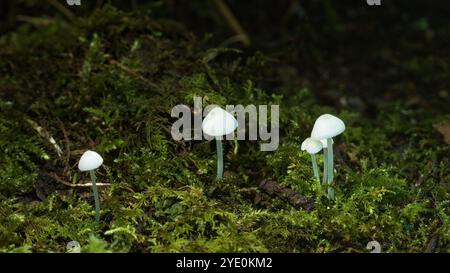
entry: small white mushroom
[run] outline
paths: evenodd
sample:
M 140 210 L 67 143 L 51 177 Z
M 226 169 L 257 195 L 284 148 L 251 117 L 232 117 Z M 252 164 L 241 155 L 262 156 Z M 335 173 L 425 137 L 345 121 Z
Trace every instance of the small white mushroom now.
M 304 140 L 301 146 L 301 150 L 303 151 L 307 151 L 310 154 L 316 154 L 322 150 L 322 142 L 320 141 L 315 140 L 311 138 L 308 138 Z
M 84 153 L 80 159 L 78 166 L 79 170 L 83 172 L 85 171 L 89 171 L 94 170 L 101 166 L 103 163 L 103 159 L 98 153 L 89 150 Z
M 333 150 L 332 146 L 333 142 L 332 138 L 340 134 L 345 131 L 345 125 L 343 121 L 337 117 L 329 114 L 324 114 L 317 119 L 315 123 L 311 134 L 311 138 L 315 139 L 320 141 L 326 139 L 326 153 L 324 168 L 324 179 L 326 175 L 326 179 L 328 186 L 328 194 L 330 198 L 334 199 L 334 190 L 331 186 L 333 179 L 334 162 L 333 161 Z M 324 150 L 325 152 L 325 145 Z
M 317 164 L 316 158 L 316 154 L 322 150 L 322 142 L 317 140 L 314 140 L 310 138 L 306 138 L 303 142 L 301 146 L 301 150 L 303 151 L 307 151 L 311 156 L 312 163 L 314 176 L 315 176 L 318 181 L 320 181 L 320 177 Z
M 226 111 L 219 107 L 215 107 L 210 111 L 204 119 L 202 125 L 202 129 L 205 134 L 215 137 L 216 141 L 217 157 L 217 178 L 223 178 L 223 160 L 222 141 L 222 136 L 230 134 L 238 127 L 238 123 L 234 116 Z
M 334 137 L 340 134 L 345 131 L 345 125 L 343 121 L 337 117 L 329 114 L 324 114 L 319 117 L 315 122 L 311 135 L 311 138 L 318 140 L 329 139 Z
M 214 107 L 208 114 L 204 119 L 202 125 L 203 132 L 208 135 L 216 137 L 220 137 L 231 133 L 238 127 L 238 123 L 234 116 L 226 111 L 219 107 Z
M 96 216 L 95 218 L 98 225 L 99 222 L 100 216 L 100 208 L 99 199 L 96 182 L 95 170 L 103 164 L 103 158 L 97 153 L 89 150 L 84 153 L 80 159 L 78 166 L 79 170 L 83 172 L 85 171 L 89 171 L 90 173 L 91 178 L 95 204 Z

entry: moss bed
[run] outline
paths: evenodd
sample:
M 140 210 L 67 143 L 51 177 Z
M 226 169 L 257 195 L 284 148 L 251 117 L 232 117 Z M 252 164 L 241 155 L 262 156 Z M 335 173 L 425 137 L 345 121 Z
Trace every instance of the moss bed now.
M 450 148 L 446 138 L 450 121 L 448 87 L 450 76 L 450 51 L 440 40 L 449 38 L 449 30 L 438 21 L 428 22 L 415 17 L 395 23 L 390 31 L 378 31 L 379 36 L 362 42 L 376 26 L 351 24 L 344 18 L 336 17 L 339 12 L 326 5 L 320 6 L 328 20 L 325 25 L 301 24 L 291 39 L 305 35 L 297 45 L 283 39 L 274 51 L 270 46 L 245 48 L 238 44 L 224 45 L 186 23 L 170 20 L 165 5 L 154 5 L 134 11 L 125 11 L 112 5 L 103 5 L 87 16 L 77 16 L 70 20 L 58 15 L 47 22 L 23 23 L 0 36 L 0 252 L 65 252 L 68 241 L 79 241 L 84 252 L 368 252 L 365 245 L 373 239 L 381 243 L 383 252 L 450 252 Z M 178 104 L 193 106 L 193 96 L 202 96 L 204 104 L 280 105 L 280 146 L 275 152 L 260 152 L 260 141 L 224 142 L 225 176 L 223 180 L 215 180 L 215 145 L 207 141 L 174 141 L 169 133 L 172 124 L 171 109 Z M 323 113 L 335 114 L 346 122 L 347 130 L 335 140 L 336 184 L 336 201 L 331 201 L 313 179 L 309 155 L 300 150 L 300 143 L 309 135 L 316 118 Z M 98 182 L 111 184 L 100 188 L 101 222 L 98 228 L 94 220 L 94 202 L 90 188 L 76 185 L 90 181 L 88 174 L 79 172 L 77 166 L 80 156 L 88 148 L 103 154 L 104 164 L 97 173 Z M 245 18 L 242 6 L 237 12 L 244 25 L 258 17 Z M 62 152 L 48 141 L 52 136 Z M 329 41 L 338 45 L 326 52 Z M 272 191 L 262 185 L 268 181 L 272 184 Z M 303 203 L 292 200 L 298 193 Z M 401 31 L 403 39 L 394 39 Z

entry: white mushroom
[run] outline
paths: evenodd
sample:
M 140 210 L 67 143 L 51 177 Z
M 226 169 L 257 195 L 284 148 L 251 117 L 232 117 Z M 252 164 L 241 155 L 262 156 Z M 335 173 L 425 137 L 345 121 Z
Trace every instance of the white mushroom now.
M 216 137 L 220 137 L 231 133 L 238 127 L 238 123 L 234 116 L 226 111 L 219 107 L 214 107 L 208 114 L 204 119 L 202 125 L 203 132 L 208 135 Z
M 328 114 L 324 114 L 319 117 L 316 121 L 311 134 L 311 138 L 318 140 L 329 139 L 334 137 L 340 134 L 345 131 L 345 126 L 344 122 L 340 119 L 332 115 Z
M 78 166 L 79 170 L 83 172 L 85 171 L 89 171 L 91 177 L 94 197 L 95 203 L 96 217 L 95 217 L 97 224 L 99 223 L 100 215 L 100 210 L 99 199 L 96 182 L 95 170 L 103 164 L 103 158 L 97 153 L 89 150 L 84 153 L 80 159 Z
M 217 157 L 217 178 L 223 178 L 223 162 L 222 141 L 222 136 L 230 134 L 238 127 L 238 123 L 234 116 L 226 111 L 219 107 L 215 107 L 210 111 L 204 119 L 202 125 L 202 129 L 205 134 L 215 137 L 216 141 Z
M 310 154 L 316 154 L 322 150 L 322 143 L 319 141 L 315 140 L 311 138 L 308 138 L 304 140 L 301 146 L 301 150 L 303 151 L 307 151 Z
M 326 162 L 324 165 L 324 178 L 326 175 L 326 179 L 328 186 L 328 194 L 330 198 L 334 199 L 334 190 L 331 186 L 333 179 L 333 174 L 334 166 L 333 157 L 332 138 L 340 134 L 345 131 L 345 125 L 343 121 L 337 117 L 329 114 L 324 114 L 317 119 L 315 123 L 311 134 L 311 138 L 315 139 L 320 141 L 326 139 L 326 154 L 325 158 Z
M 303 142 L 301 146 L 301 150 L 303 151 L 307 151 L 311 156 L 312 163 L 314 176 L 315 176 L 318 181 L 320 181 L 320 177 L 317 164 L 316 158 L 316 154 L 322 150 L 322 145 L 321 141 L 314 140 L 310 138 L 306 138 Z
M 94 170 L 101 166 L 103 163 L 103 159 L 98 153 L 89 150 L 84 153 L 80 159 L 78 166 L 79 170 L 84 172 L 85 171 L 89 171 Z

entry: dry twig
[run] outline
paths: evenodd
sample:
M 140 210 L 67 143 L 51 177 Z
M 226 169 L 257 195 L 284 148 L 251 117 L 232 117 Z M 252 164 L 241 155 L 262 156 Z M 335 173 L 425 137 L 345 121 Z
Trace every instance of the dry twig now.
M 45 26 L 43 27 L 50 25 L 53 21 L 54 20 L 50 18 L 40 17 L 34 17 L 22 15 L 17 15 L 17 20 L 23 22 L 31 24 L 35 26 Z
M 31 125 L 34 130 L 38 132 L 38 134 L 49 142 L 54 148 L 55 149 L 58 156 L 59 157 L 61 157 L 63 153 L 61 149 L 49 132 L 40 126 L 35 122 L 29 119 L 26 119 L 27 122 Z
M 240 40 L 245 46 L 249 46 L 251 45 L 251 41 L 248 34 L 247 33 L 243 28 L 230 9 L 227 5 L 224 0 L 214 0 L 214 2 L 220 12 L 225 19 L 229 27 L 236 33 Z
M 47 0 L 49 4 L 50 4 L 62 13 L 67 17 L 70 19 L 72 19 L 74 17 L 74 13 L 65 6 L 58 1 L 56 0 Z
M 62 179 L 55 174 L 53 173 L 51 173 L 47 174 L 55 180 L 67 186 L 72 187 L 92 187 L 92 183 L 74 184 L 66 181 Z M 96 185 L 100 187 L 105 186 L 109 186 L 112 184 L 108 183 L 96 183 Z
M 313 201 L 305 197 L 299 193 L 289 188 L 282 187 L 280 184 L 275 181 L 264 179 L 259 183 L 259 187 L 267 193 L 272 196 L 277 196 L 289 202 L 293 206 L 298 208 L 302 208 L 310 212 L 314 207 Z
M 110 60 L 110 64 L 112 64 L 116 66 L 124 71 L 130 75 L 136 78 L 145 82 L 153 88 L 157 89 L 157 85 L 150 81 L 146 78 L 140 75 L 123 64 L 115 60 Z

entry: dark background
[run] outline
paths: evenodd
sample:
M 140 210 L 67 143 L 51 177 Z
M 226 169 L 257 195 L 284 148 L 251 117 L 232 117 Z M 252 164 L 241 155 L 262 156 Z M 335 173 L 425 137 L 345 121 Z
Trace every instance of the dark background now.
M 9 0 L 0 2 L 0 34 L 11 32 L 34 20 L 46 20 L 58 17 L 69 21 L 81 16 L 88 16 L 97 8 L 109 2 L 125 10 L 152 9 L 152 16 L 171 21 L 179 27 L 188 29 L 199 37 L 212 34 L 209 41 L 213 47 L 222 45 L 241 48 L 249 52 L 262 51 L 273 61 L 274 70 L 264 75 L 265 89 L 288 93 L 301 87 L 310 86 L 321 103 L 338 108 L 348 108 L 366 113 L 370 116 L 375 114 L 380 103 L 393 100 L 403 100 L 415 107 L 424 107 L 439 114 L 448 112 L 448 95 L 450 55 L 450 3 L 446 1 L 432 1 L 383 0 L 381 6 L 369 6 L 365 0 L 334 0 L 282 1 L 255 0 L 249 1 L 230 0 L 225 2 L 251 40 L 250 46 L 228 40 L 235 35 L 213 1 L 182 1 L 178 0 L 148 1 L 81 1 L 83 5 L 70 7 L 63 1 Z

